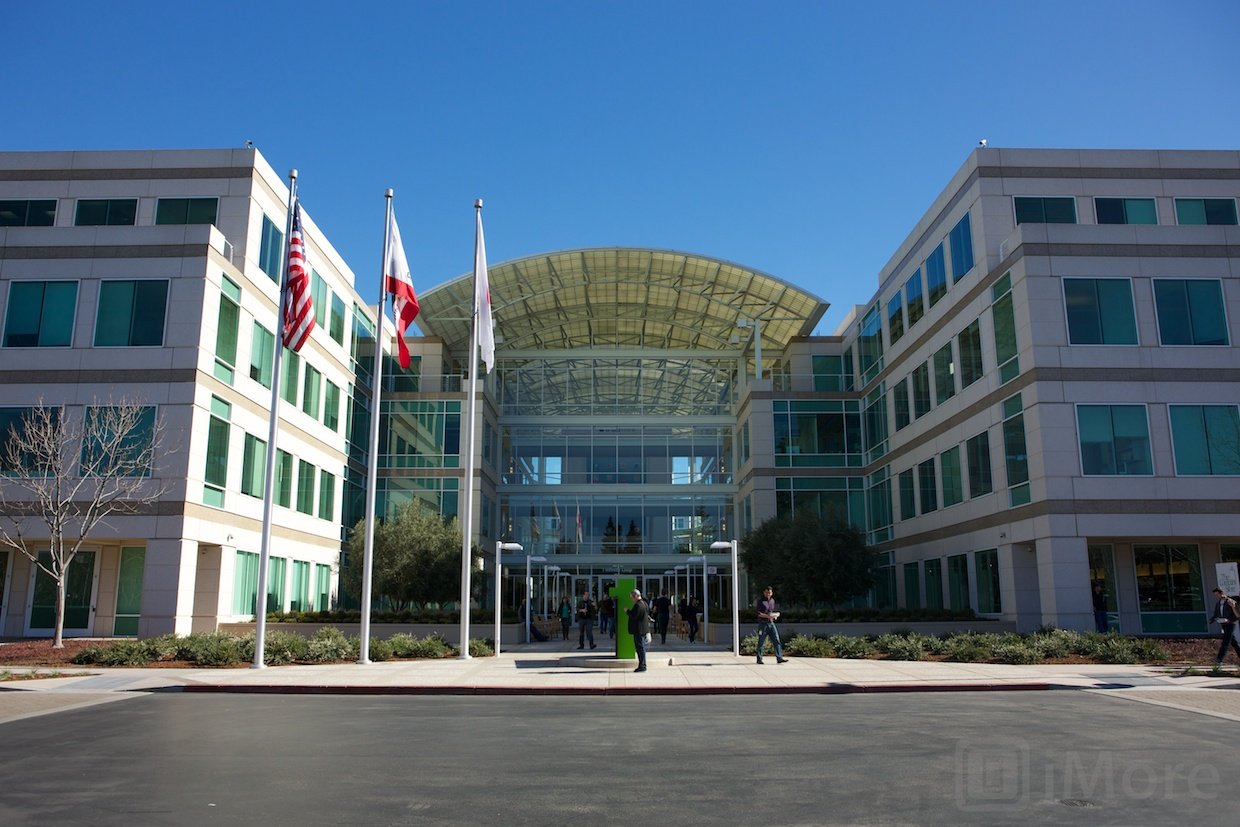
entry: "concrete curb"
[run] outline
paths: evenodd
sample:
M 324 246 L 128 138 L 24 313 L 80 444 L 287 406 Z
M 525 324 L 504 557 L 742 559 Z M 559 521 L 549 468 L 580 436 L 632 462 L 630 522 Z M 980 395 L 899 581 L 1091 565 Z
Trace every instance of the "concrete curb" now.
M 686 687 L 532 687 L 450 686 L 296 685 L 283 686 L 260 684 L 186 684 L 180 690 L 189 693 L 223 694 L 351 695 L 390 696 L 615 696 L 792 695 L 822 695 L 969 692 L 1035 691 L 1089 688 L 1039 682 L 1013 683 L 874 684 L 829 684 L 821 686 Z

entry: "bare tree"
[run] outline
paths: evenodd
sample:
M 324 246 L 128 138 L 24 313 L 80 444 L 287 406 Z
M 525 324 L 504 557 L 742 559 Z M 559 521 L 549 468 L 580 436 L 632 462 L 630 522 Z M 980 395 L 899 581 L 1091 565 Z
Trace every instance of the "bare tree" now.
M 62 648 L 67 577 L 71 563 L 91 535 L 112 514 L 136 514 L 159 499 L 168 487 L 153 476 L 153 462 L 162 444 L 163 424 L 156 421 L 156 408 L 124 400 L 87 406 L 84 411 L 40 404 L 27 410 L 18 422 L 12 424 L 4 437 L 0 468 L 0 542 L 21 553 L 56 583 L 54 648 Z M 36 527 L 40 522 L 46 526 L 46 538 Z M 49 554 L 40 559 L 44 545 Z

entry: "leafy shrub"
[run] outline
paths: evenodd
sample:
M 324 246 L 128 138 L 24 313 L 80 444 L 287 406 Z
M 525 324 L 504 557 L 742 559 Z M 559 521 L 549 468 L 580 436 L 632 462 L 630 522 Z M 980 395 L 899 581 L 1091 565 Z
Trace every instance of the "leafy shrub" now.
M 784 645 L 784 653 L 805 657 L 828 658 L 834 656 L 834 650 L 830 643 L 827 639 L 816 636 L 796 636 L 789 639 Z
M 1080 634 L 1051 627 L 1044 627 L 1032 636 L 1032 641 L 1031 645 L 1035 647 L 1043 659 L 1060 658 L 1066 657 L 1074 653 L 1080 646 Z
M 371 637 L 369 641 L 369 660 L 379 662 L 389 660 L 393 657 L 393 652 L 394 648 L 390 640 Z
M 307 661 L 318 663 L 356 660 L 360 651 L 360 639 L 351 639 L 346 637 L 342 631 L 335 627 L 328 626 L 321 628 L 309 639 L 305 657 Z
M 266 665 L 279 665 L 306 661 L 309 647 L 307 639 L 296 633 L 275 630 L 271 630 L 265 633 L 263 659 Z
M 229 666 L 253 659 L 254 645 L 253 637 L 250 635 L 248 648 L 243 645 L 243 640 L 223 632 L 195 633 L 179 640 L 175 659 L 187 661 L 203 666 Z
M 1136 663 L 1138 659 L 1133 646 L 1129 640 L 1116 636 L 1103 641 L 1097 645 L 1095 657 L 1103 663 L 1114 664 L 1129 664 Z
M 940 653 L 950 661 L 957 662 L 988 662 L 994 658 L 994 648 L 999 641 L 999 636 L 987 633 L 967 632 L 951 636 L 946 639 L 939 648 Z
M 926 649 L 922 637 L 911 635 L 906 637 L 891 634 L 881 636 L 875 643 L 876 647 L 887 654 L 890 659 L 905 661 L 919 661 L 925 657 Z
M 442 638 L 433 633 L 424 638 L 418 638 L 408 633 L 402 633 L 393 636 L 387 640 L 393 647 L 393 657 L 400 658 L 426 658 L 430 659 L 448 657 L 452 655 L 454 651 Z
M 826 641 L 837 658 L 854 659 L 860 659 L 865 658 L 875 653 L 875 646 L 867 639 L 836 634 L 829 637 Z
M 475 639 L 471 638 L 468 643 L 468 652 L 471 657 L 490 657 L 495 655 L 494 650 L 488 641 Z
M 1005 640 L 997 644 L 992 651 L 993 658 L 1004 664 L 1035 664 L 1040 662 L 1042 658 L 1041 654 L 1037 647 L 1030 642 L 1022 641 Z
M 1132 641 L 1133 653 L 1140 662 L 1165 662 L 1170 660 L 1170 654 L 1157 640 L 1139 638 Z
M 142 641 L 132 640 L 122 640 L 108 646 L 94 647 L 95 655 L 92 663 L 103 666 L 145 666 L 152 661 L 151 651 Z

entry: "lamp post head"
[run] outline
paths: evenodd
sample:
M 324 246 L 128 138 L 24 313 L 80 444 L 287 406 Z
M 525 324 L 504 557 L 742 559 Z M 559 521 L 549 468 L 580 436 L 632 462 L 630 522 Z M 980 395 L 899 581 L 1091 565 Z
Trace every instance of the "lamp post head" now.
M 717 541 L 712 543 L 710 547 L 712 551 L 725 551 L 731 549 L 732 545 L 731 541 Z
M 520 543 L 512 542 L 500 542 L 498 546 L 501 552 L 514 552 L 519 553 L 524 551 L 523 547 Z
M 527 562 L 546 562 L 548 559 L 544 556 L 531 556 L 527 555 Z

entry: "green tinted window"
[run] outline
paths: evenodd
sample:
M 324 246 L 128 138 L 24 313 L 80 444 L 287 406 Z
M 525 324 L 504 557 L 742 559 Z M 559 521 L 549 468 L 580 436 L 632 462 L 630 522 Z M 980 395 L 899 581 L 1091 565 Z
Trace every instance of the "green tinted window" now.
M 911 376 L 914 420 L 927 414 L 931 409 L 929 374 L 928 365 L 924 363 L 915 368 Z
M 962 390 L 983 376 L 983 362 L 979 320 L 975 320 L 962 331 L 957 338 L 960 366 L 960 381 Z
M 1237 214 L 1235 200 L 1230 198 L 1222 199 L 1175 199 L 1178 225 L 1237 225 Z
M 271 388 L 275 343 L 274 334 L 267 330 L 256 321 L 253 326 L 251 350 L 250 378 L 267 388 Z
M 946 269 L 944 248 L 941 242 L 927 259 L 924 264 L 927 284 L 929 302 L 932 307 L 947 293 Z
M 76 226 L 133 226 L 136 222 L 137 199 L 81 199 L 77 201 L 74 222 Z
M 1093 344 L 1122 345 L 1136 345 L 1138 341 L 1130 280 L 1120 278 L 1095 279 L 1077 278 L 1065 278 L 1063 282 L 1070 343 L 1074 345 Z
M 918 464 L 918 484 L 920 509 L 923 514 L 938 510 L 938 503 L 937 482 L 935 474 L 935 463 L 933 458 Z
M 316 467 L 303 460 L 298 460 L 298 469 L 297 510 L 305 514 L 313 514 L 315 502 Z
M 273 281 L 280 283 L 280 271 L 283 253 L 283 232 L 264 214 L 260 242 L 259 266 Z
M 345 319 L 345 305 L 342 299 L 337 295 L 334 292 L 331 297 L 331 309 L 328 329 L 330 337 L 339 344 L 343 344 L 344 339 Z
M 1063 223 L 1076 224 L 1075 200 L 1073 197 L 1019 197 L 1015 199 L 1016 223 Z
M 950 341 L 936 352 L 933 358 L 935 379 L 936 404 L 942 404 L 955 395 L 955 368 L 952 357 L 952 346 Z
M 215 224 L 217 219 L 218 199 L 213 197 L 206 198 L 160 198 L 157 203 L 155 224 L 162 225 Z
M 277 449 L 275 476 L 275 487 L 274 500 L 276 504 L 286 508 L 291 507 L 294 475 L 294 457 L 288 452 L 281 449 Z
M 1240 414 L 1236 405 L 1170 405 L 1169 409 L 1176 469 L 1178 475 L 1240 475 Z
M 4 347 L 67 347 L 71 345 L 76 306 L 77 282 L 67 281 L 48 282 L 10 282 L 4 337 Z
M 1155 279 L 1153 283 L 1161 345 L 1228 345 L 1229 341 L 1221 282 L 1207 279 L 1185 280 Z
M 340 393 L 340 388 L 334 384 L 330 380 L 326 380 L 323 404 L 323 424 L 333 431 L 337 431 L 339 427 Z
M 1151 475 L 1153 471 L 1145 406 L 1139 405 L 1077 405 L 1077 415 L 1083 473 L 1087 475 Z
M 942 483 L 942 498 L 944 507 L 955 505 L 963 500 L 963 489 L 961 471 L 959 446 L 956 446 L 940 454 L 940 468 Z
M 168 286 L 168 280 L 137 280 L 133 281 L 105 281 L 100 284 L 100 296 L 94 344 L 98 346 L 158 346 L 163 344 Z
M 898 480 L 900 504 L 900 516 L 901 520 L 913 519 L 916 515 L 916 507 L 914 470 L 911 468 L 898 474 Z
M 907 306 L 908 322 L 910 327 L 923 317 L 925 310 L 921 272 L 918 268 L 904 285 L 905 302 Z
M 1157 225 L 1155 202 L 1153 198 L 1095 198 L 1097 224 L 1128 224 Z
M 266 442 L 250 434 L 245 434 L 241 488 L 242 493 L 254 497 L 263 497 L 264 491 L 266 452 Z
M 57 200 L 52 199 L 42 199 L 38 200 L 0 200 L 0 227 L 41 227 L 54 226 Z
M 989 440 L 988 432 L 983 432 L 966 441 L 966 459 L 968 464 L 969 496 L 973 498 L 991 493 L 993 489 Z
M 335 485 L 336 480 L 333 474 L 321 469 L 319 478 L 318 518 L 331 521 L 334 517 Z
M 302 410 L 311 417 L 317 420 L 319 416 L 322 383 L 321 374 L 316 368 L 308 364 L 305 367 L 302 400 Z

